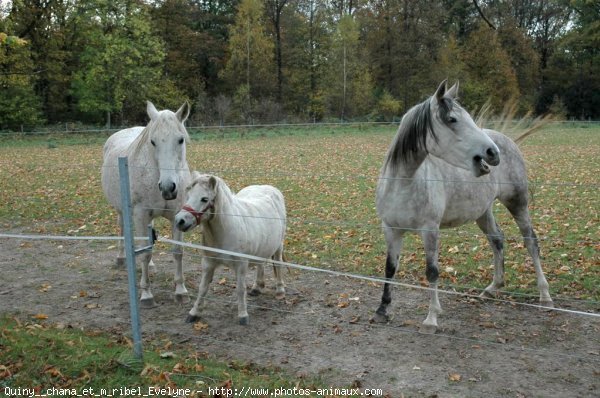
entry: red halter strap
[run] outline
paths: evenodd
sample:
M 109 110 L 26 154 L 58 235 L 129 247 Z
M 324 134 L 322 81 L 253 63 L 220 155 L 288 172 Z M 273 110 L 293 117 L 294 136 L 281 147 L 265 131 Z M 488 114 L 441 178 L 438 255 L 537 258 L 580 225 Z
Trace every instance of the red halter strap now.
M 195 217 L 196 220 L 198 225 L 201 223 L 202 216 L 209 210 L 214 208 L 212 202 L 208 202 L 210 203 L 201 211 L 197 211 L 190 206 L 188 205 L 184 205 L 181 210 L 184 210 L 191 214 L 191 215 Z

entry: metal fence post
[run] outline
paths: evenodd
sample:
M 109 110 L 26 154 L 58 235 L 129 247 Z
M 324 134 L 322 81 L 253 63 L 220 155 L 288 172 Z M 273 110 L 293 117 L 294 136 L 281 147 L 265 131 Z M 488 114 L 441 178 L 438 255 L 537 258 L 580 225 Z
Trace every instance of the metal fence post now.
M 143 356 L 142 347 L 140 321 L 136 280 L 135 255 L 132 214 L 130 193 L 130 189 L 127 157 L 119 157 L 119 170 L 123 225 L 124 245 L 128 275 L 128 279 L 130 310 L 133 341 L 133 349 L 135 358 L 141 360 Z

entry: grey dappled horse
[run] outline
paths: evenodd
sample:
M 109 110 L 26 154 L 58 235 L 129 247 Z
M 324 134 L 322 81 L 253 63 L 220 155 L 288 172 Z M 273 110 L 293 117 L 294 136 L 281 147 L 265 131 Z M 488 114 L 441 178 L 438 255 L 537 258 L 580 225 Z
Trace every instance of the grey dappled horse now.
M 448 89 L 444 80 L 433 96 L 410 109 L 403 118 L 386 156 L 376 191 L 376 209 L 381 219 L 387 246 L 385 277 L 390 281 L 396 272 L 405 232 L 418 232 L 422 237 L 426 254 L 426 276 L 432 289 L 428 313 L 421 330 L 432 334 L 437 328 L 437 315 L 442 312 L 437 293 L 438 273 L 439 229 L 458 226 L 474 220 L 486 235 L 494 253 L 494 274 L 492 283 L 481 294 L 493 296 L 504 283 L 503 235 L 493 216 L 492 205 L 497 198 L 507 208 L 517 223 L 533 261 L 542 305 L 553 306 L 540 262 L 538 243 L 528 212 L 528 190 L 526 169 L 522 155 L 514 142 L 499 132 L 479 128 L 468 113 L 456 102 L 458 83 Z M 390 283 L 385 283 L 381 302 L 374 319 L 382 323 L 388 320 L 387 309 L 391 301 Z

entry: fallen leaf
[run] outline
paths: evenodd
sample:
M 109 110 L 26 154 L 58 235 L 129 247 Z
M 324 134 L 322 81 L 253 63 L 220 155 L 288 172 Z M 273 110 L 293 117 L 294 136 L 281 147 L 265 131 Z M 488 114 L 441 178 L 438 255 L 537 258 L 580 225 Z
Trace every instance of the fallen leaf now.
M 187 367 L 183 364 L 179 362 L 175 364 L 173 368 L 173 373 L 184 374 L 188 373 L 188 371 Z
M 205 368 L 204 369 L 204 365 L 197 363 L 194 366 L 194 371 L 199 373 L 204 372 Z
M 38 313 L 33 316 L 34 319 L 43 320 L 48 319 L 48 315 L 42 313 Z
M 43 283 L 38 290 L 40 292 L 46 292 L 52 288 L 52 286 L 51 285 L 47 283 Z
M 47 365 L 44 369 L 44 373 L 49 375 L 53 377 L 60 377 L 62 378 L 63 376 L 59 369 L 51 365 Z
M 201 322 L 195 322 L 193 326 L 194 330 L 199 331 L 207 330 L 209 327 L 209 325 Z
M 165 359 L 171 358 L 175 358 L 176 356 L 173 352 L 169 351 L 168 351 L 160 354 L 160 358 Z
M 462 377 L 460 374 L 456 373 L 451 373 L 448 378 L 449 378 L 450 381 L 457 382 L 461 381 Z
M 349 306 L 349 302 L 347 301 L 341 301 L 343 302 L 339 302 L 337 305 L 338 308 L 345 308 Z

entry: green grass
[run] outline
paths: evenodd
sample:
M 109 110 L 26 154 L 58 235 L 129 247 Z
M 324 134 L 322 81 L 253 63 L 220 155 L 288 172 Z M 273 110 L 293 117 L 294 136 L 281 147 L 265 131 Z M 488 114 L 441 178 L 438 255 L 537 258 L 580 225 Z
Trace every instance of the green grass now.
M 374 192 L 381 162 L 397 127 L 388 125 L 353 125 L 349 126 L 295 127 L 237 131 L 227 130 L 223 136 L 214 131 L 192 131 L 192 142 L 188 148 L 188 160 L 192 169 L 219 174 L 235 191 L 249 184 L 264 183 L 275 185 L 284 192 L 288 211 L 288 229 L 286 252 L 288 260 L 302 264 L 376 276 L 384 275 L 385 247 L 374 205 Z M 522 143 L 521 148 L 528 163 L 532 198 L 530 208 L 535 228 L 541 241 L 543 264 L 553 295 L 570 298 L 600 300 L 600 283 L 598 178 L 600 150 L 600 125 L 550 124 Z M 71 140 L 51 137 L 55 142 L 52 148 L 48 146 L 48 137 L 27 137 L 27 144 L 5 140 L 0 148 L 0 229 L 39 233 L 94 235 L 115 235 L 117 231 L 114 213 L 102 196 L 100 181 L 103 135 L 78 144 Z M 458 287 L 483 288 L 491 279 L 492 253 L 476 225 L 467 225 L 460 228 L 443 231 L 440 251 L 440 266 L 443 282 Z M 504 208 L 498 205 L 494 210 L 507 238 L 505 253 L 508 291 L 537 295 L 534 272 L 516 226 Z M 424 256 L 419 237 L 407 237 L 398 277 L 406 282 L 421 283 L 424 278 Z M 168 234 L 167 226 L 159 223 L 161 234 Z M 189 240 L 199 241 L 198 234 L 192 234 Z
M 98 395 L 105 391 L 101 396 L 135 396 L 131 392 L 139 388 L 142 394 L 148 394 L 149 388 L 160 389 L 188 389 L 192 391 L 187 397 L 211 397 L 217 395 L 209 394 L 209 388 L 258 388 L 274 390 L 278 388 L 316 388 L 316 382 L 308 379 L 300 382 L 275 369 L 263 368 L 248 364 L 233 361 L 226 363 L 216 361 L 190 347 L 175 345 L 165 337 L 146 344 L 143 363 L 133 359 L 129 341 L 120 335 L 73 329 L 64 325 L 47 325 L 44 320 L 25 321 L 2 316 L 0 320 L 0 392 L 13 391 L 14 396 L 23 396 L 27 393 L 17 394 L 18 389 L 35 389 L 36 393 L 41 395 L 54 389 L 54 395 L 73 391 L 77 394 L 83 394 L 83 389 Z M 157 396 L 175 396 L 164 394 L 157 394 Z

